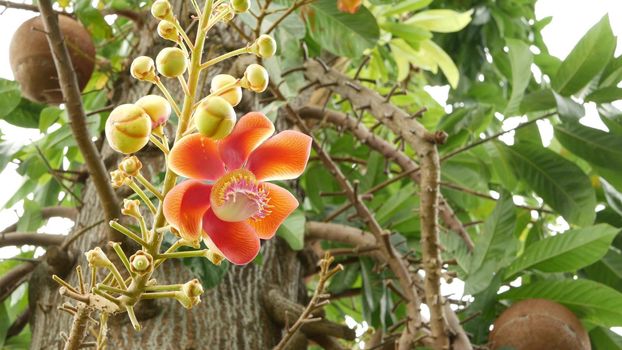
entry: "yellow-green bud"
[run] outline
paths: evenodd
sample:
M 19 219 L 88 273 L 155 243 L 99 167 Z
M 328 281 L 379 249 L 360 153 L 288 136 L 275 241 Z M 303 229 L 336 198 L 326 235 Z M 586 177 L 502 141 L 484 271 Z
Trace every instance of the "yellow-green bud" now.
M 145 274 L 151 270 L 153 266 L 153 257 L 148 253 L 142 250 L 138 250 L 135 254 L 130 257 L 130 267 L 132 271 L 141 275 Z
M 151 7 L 151 14 L 156 18 L 162 20 L 174 20 L 171 6 L 168 0 L 156 0 Z
M 209 237 L 205 237 L 204 236 L 203 241 L 208 248 L 208 249 L 205 254 L 205 258 L 209 260 L 215 265 L 219 266 L 221 263 L 225 258 L 221 251 L 220 251 Z
M 112 263 L 105 254 L 100 247 L 96 247 L 91 250 L 84 252 L 89 266 L 94 267 L 104 268 L 110 266 Z
M 177 30 L 177 29 L 173 23 L 166 20 L 163 20 L 159 22 L 157 29 L 159 36 L 163 38 L 164 39 L 178 43 L 179 41 L 179 34 Z
M 204 293 L 204 291 L 203 287 L 197 278 L 192 280 L 182 285 L 181 291 L 191 298 L 195 298 L 198 297 Z
M 222 97 L 216 96 L 212 96 L 200 102 L 194 113 L 194 120 L 198 131 L 203 135 L 216 140 L 222 139 L 230 134 L 236 121 L 236 115 L 234 110 L 230 103 Z
M 276 52 L 277 47 L 276 42 L 270 35 L 262 34 L 256 40 L 251 47 L 251 51 L 259 57 L 265 58 L 269 58 L 273 56 Z
M 156 78 L 155 69 L 155 65 L 153 59 L 147 56 L 140 56 L 135 58 L 132 62 L 130 69 L 131 75 L 136 79 L 143 81 L 148 81 L 153 82 Z
M 171 111 L 171 106 L 167 99 L 158 95 L 148 95 L 141 98 L 134 103 L 143 109 L 147 114 L 150 118 L 152 122 L 152 128 L 155 128 L 166 123 L 170 117 Z
M 156 58 L 156 66 L 159 73 L 164 76 L 170 78 L 174 78 L 179 76 L 183 74 L 187 67 L 187 62 L 186 55 L 181 49 L 177 48 L 170 47 L 164 49 L 160 51 Z
M 151 130 L 151 119 L 143 109 L 133 104 L 124 104 L 115 108 L 110 114 L 106 122 L 105 131 L 106 137 L 111 147 L 118 152 L 126 154 L 134 153 L 140 150 L 148 143 Z
M 138 157 L 134 156 L 124 158 L 119 165 L 119 169 L 123 172 L 128 176 L 137 176 L 142 168 L 142 164 Z
M 250 7 L 250 0 L 232 0 L 230 1 L 231 7 L 236 13 L 242 13 L 247 11 Z
M 226 74 L 218 74 L 212 79 L 210 93 L 213 93 L 227 86 L 235 84 L 237 81 L 237 79 L 230 75 Z M 238 86 L 234 86 L 226 91 L 217 95 L 223 98 L 229 102 L 233 107 L 237 106 L 240 102 L 242 98 L 242 89 Z
M 185 308 L 190 309 L 201 301 L 199 297 L 196 297 L 192 298 L 187 295 L 182 291 L 179 291 L 175 292 L 175 299 Z
M 113 188 L 118 188 L 124 185 L 124 182 L 127 177 L 127 176 L 123 171 L 117 170 L 113 170 L 115 171 L 110 172 L 111 182 Z
M 140 210 L 139 211 L 140 202 L 141 201 L 137 200 L 124 199 L 123 201 L 124 205 L 122 210 L 121 211 L 123 215 L 131 216 L 132 217 L 137 218 L 141 217 Z
M 258 93 L 265 91 L 268 85 L 269 81 L 269 77 L 268 73 L 265 68 L 258 64 L 250 64 L 247 68 L 241 81 L 241 87 L 246 88 Z

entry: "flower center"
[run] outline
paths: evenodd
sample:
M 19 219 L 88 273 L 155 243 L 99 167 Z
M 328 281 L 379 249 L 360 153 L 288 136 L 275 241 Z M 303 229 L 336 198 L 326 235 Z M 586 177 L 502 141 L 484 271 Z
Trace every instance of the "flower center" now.
M 268 194 L 263 186 L 258 183 L 254 175 L 249 171 L 245 169 L 237 169 L 222 176 L 213 186 L 210 198 L 212 209 L 217 217 L 223 221 L 234 222 L 244 221 L 250 218 L 257 219 L 261 219 L 270 213 L 270 209 Z

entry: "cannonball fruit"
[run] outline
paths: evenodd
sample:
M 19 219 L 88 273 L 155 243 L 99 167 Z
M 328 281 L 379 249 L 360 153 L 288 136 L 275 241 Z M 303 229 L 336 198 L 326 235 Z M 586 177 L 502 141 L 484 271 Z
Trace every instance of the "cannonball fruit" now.
M 136 153 L 148 143 L 151 132 L 152 121 L 148 114 L 142 108 L 132 104 L 122 104 L 115 108 L 110 114 L 106 122 L 105 131 L 106 137 L 110 145 L 115 151 L 126 154 Z
M 258 64 L 251 64 L 246 68 L 243 79 L 241 81 L 241 86 L 255 92 L 260 93 L 265 91 L 268 85 L 269 81 L 269 77 L 268 73 L 264 67 Z
M 232 106 L 224 98 L 217 96 L 213 96 L 201 101 L 194 113 L 194 120 L 197 130 L 204 136 L 217 140 L 224 138 L 230 134 L 236 122 L 236 115 Z
M 218 74 L 212 79 L 211 83 L 210 92 L 213 93 L 229 85 L 236 83 L 237 79 L 230 75 L 226 74 Z M 240 102 L 242 98 L 242 91 L 239 86 L 235 86 L 220 94 L 218 96 L 222 97 L 226 100 L 233 106 L 237 106 Z
M 10 43 L 9 56 L 10 63 L 15 79 L 21 86 L 22 95 L 28 99 L 36 102 L 48 104 L 58 104 L 63 102 L 63 96 L 61 91 L 53 58 L 45 33 L 44 26 L 40 16 L 25 21 L 17 30 Z M 78 22 L 67 16 L 59 15 L 59 26 L 67 45 L 72 63 L 78 79 L 78 85 L 81 90 L 86 86 L 94 69 L 95 63 L 95 47 L 89 32 Z
M 518 350 L 592 350 L 587 332 L 574 314 L 565 307 L 553 301 L 542 299 L 528 299 L 514 304 L 502 313 L 494 323 L 494 328 L 489 337 L 489 348 L 493 350 L 507 348 Z

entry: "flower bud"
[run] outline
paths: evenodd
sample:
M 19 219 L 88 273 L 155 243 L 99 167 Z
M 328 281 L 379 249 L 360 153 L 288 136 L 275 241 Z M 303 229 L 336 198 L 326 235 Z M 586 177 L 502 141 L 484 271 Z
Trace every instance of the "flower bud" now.
M 123 159 L 119 165 L 119 170 L 123 172 L 128 176 L 137 176 L 142 168 L 142 164 L 138 157 L 134 156 L 130 156 Z
M 212 79 L 211 84 L 210 93 L 213 93 L 227 86 L 233 86 L 224 92 L 217 95 L 223 98 L 229 102 L 233 107 L 237 106 L 240 102 L 242 98 L 242 91 L 240 87 L 236 85 L 234 85 L 237 81 L 237 79 L 230 75 L 226 74 L 218 74 Z
M 265 91 L 268 85 L 269 81 L 269 77 L 268 73 L 265 68 L 258 64 L 252 64 L 248 66 L 240 83 L 243 88 L 246 88 L 258 93 Z
M 148 95 L 141 98 L 134 103 L 143 109 L 147 114 L 150 118 L 152 122 L 152 128 L 156 128 L 166 123 L 170 117 L 171 111 L 171 106 L 167 99 L 163 97 L 156 95 Z
M 133 104 L 124 104 L 115 108 L 110 114 L 106 122 L 105 132 L 108 142 L 113 149 L 121 153 L 128 154 L 136 152 L 143 148 L 148 143 L 151 130 L 151 119 L 143 109 Z
M 230 134 L 236 121 L 236 115 L 232 106 L 224 98 L 217 96 L 212 96 L 200 102 L 194 113 L 194 120 L 198 131 L 204 136 L 217 140 L 221 139 Z
M 117 170 L 113 170 L 115 171 L 110 172 L 111 181 L 113 189 L 114 188 L 118 188 L 124 185 L 124 182 L 127 177 L 127 176 L 123 171 Z
M 213 263 L 214 265 L 219 266 L 221 263 L 225 258 L 221 251 L 217 248 L 215 244 L 209 237 L 205 236 L 204 235 L 203 240 L 203 241 L 208 248 L 208 249 L 205 254 L 205 257 Z
M 179 41 L 179 34 L 174 24 L 166 20 L 163 20 L 159 22 L 157 29 L 159 36 L 163 38 L 164 39 L 178 43 Z
M 251 51 L 259 57 L 265 58 L 269 58 L 273 56 L 276 52 L 277 47 L 276 42 L 270 35 L 262 34 L 258 38 L 251 47 Z
M 112 263 L 105 254 L 100 247 L 96 247 L 84 253 L 88 262 L 89 266 L 93 267 L 104 268 L 110 266 Z
M 197 278 L 192 280 L 182 285 L 181 291 L 189 297 L 194 298 L 198 297 L 204 293 L 204 291 L 203 287 Z
M 247 11 L 250 7 L 250 0 L 232 0 L 230 1 L 231 7 L 235 13 L 242 13 Z
M 148 253 L 142 250 L 138 250 L 137 252 L 130 257 L 130 267 L 132 271 L 140 275 L 143 275 L 149 272 L 153 267 L 153 257 Z
M 183 74 L 187 67 L 187 61 L 185 53 L 181 49 L 177 48 L 170 47 L 164 49 L 160 51 L 156 58 L 156 66 L 159 73 L 164 76 L 170 78 L 174 78 L 179 76 Z
M 151 14 L 156 18 L 162 20 L 170 20 L 168 21 L 174 20 L 171 6 L 168 0 L 156 0 L 151 7 Z
M 131 216 L 132 217 L 137 218 L 141 217 L 140 210 L 139 211 L 140 202 L 141 201 L 137 200 L 124 199 L 123 201 L 124 205 L 122 210 L 121 211 L 123 215 Z
M 148 81 L 153 82 L 156 78 L 154 60 L 147 56 L 140 56 L 135 58 L 132 62 L 130 69 L 131 75 L 136 79 L 143 81 Z

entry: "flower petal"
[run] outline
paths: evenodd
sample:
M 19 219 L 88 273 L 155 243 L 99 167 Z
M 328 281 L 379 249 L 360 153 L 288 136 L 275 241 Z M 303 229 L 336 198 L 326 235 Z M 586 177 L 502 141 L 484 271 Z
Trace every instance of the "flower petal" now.
M 309 158 L 311 146 L 311 138 L 307 135 L 296 131 L 286 130 L 276 135 L 269 139 L 256 149 L 250 156 L 246 168 L 253 172 L 258 181 L 281 180 L 294 179 L 302 174 Z
M 211 209 L 205 213 L 203 220 L 203 229 L 216 246 L 229 261 L 237 265 L 243 265 L 249 263 L 257 256 L 260 248 L 260 242 L 258 237 L 253 228 L 246 221 L 238 222 L 226 222 L 217 218 Z
M 182 237 L 196 242 L 201 237 L 202 229 L 201 223 L 203 216 L 210 206 L 210 195 L 212 186 L 195 180 L 187 180 L 173 187 L 167 194 L 163 202 L 163 213 L 169 223 L 181 232 Z
M 179 175 L 189 178 L 207 180 L 215 180 L 225 173 L 224 165 L 219 155 L 216 142 L 199 134 L 194 134 L 182 138 L 178 141 L 170 152 L 168 162 L 169 168 Z
M 269 239 L 273 237 L 278 228 L 289 215 L 298 207 L 299 203 L 297 199 L 287 190 L 279 186 L 269 183 L 262 183 L 268 193 L 269 202 L 271 213 L 262 219 L 256 220 L 251 219 L 247 221 L 255 230 L 260 239 Z
M 219 151 L 222 159 L 226 165 L 228 170 L 233 170 L 241 167 L 253 150 L 254 150 L 274 133 L 274 125 L 263 113 L 257 112 L 251 112 L 240 118 L 231 134 L 219 143 Z

